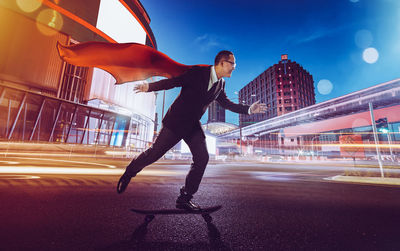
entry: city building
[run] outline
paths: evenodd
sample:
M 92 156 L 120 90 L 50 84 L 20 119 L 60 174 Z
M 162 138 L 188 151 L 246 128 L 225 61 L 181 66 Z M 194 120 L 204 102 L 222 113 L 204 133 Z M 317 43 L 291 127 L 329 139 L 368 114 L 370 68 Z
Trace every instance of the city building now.
M 155 38 L 150 27 L 150 19 L 139 0 L 105 0 L 83 1 L 76 0 L 60 1 L 0 1 L 0 140 L 57 142 L 62 143 L 93 144 L 120 146 L 128 146 L 138 149 L 144 149 L 153 141 L 155 118 L 155 107 L 156 95 L 152 93 L 135 94 L 133 90 L 134 82 L 114 86 L 115 81 L 110 74 L 98 68 L 74 66 L 62 61 L 59 57 L 56 48 L 56 42 L 67 45 L 90 41 L 100 41 L 114 43 L 134 42 L 157 48 Z
M 278 63 L 270 67 L 245 86 L 239 91 L 239 101 L 247 104 L 251 104 L 259 100 L 267 105 L 267 112 L 263 114 L 246 115 L 240 114 L 239 117 L 239 123 L 241 127 L 291 112 L 315 104 L 315 98 L 314 83 L 312 75 L 308 72 L 300 65 L 294 61 L 289 60 L 287 54 L 281 55 L 281 61 Z
M 220 122 L 225 122 L 225 109 L 216 101 L 214 101 L 209 105 L 208 110 L 208 119 L 207 123 Z

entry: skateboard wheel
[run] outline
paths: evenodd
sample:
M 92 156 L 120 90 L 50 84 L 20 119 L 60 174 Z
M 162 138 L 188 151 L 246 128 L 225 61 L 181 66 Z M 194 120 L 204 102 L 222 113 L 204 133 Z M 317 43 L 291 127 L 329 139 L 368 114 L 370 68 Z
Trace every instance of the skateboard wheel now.
M 208 214 L 202 214 L 202 216 L 207 223 L 210 223 L 212 221 L 212 217 Z
M 149 223 L 150 222 L 156 217 L 153 215 L 146 215 L 145 220 L 145 222 Z

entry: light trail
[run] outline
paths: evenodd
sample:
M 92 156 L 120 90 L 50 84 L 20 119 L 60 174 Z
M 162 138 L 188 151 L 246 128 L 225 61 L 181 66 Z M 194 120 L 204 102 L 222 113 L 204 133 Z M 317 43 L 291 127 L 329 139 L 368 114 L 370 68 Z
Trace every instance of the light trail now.
M 92 165 L 99 166 L 104 166 L 110 168 L 116 168 L 116 166 L 112 165 L 104 164 L 100 163 L 88 162 L 78 161 L 66 160 L 48 159 L 40 158 L 36 158 L 20 157 L 19 159 L 36 160 L 41 160 L 57 162 L 64 162 L 78 164 Z
M 328 146 L 345 147 L 359 147 L 370 148 L 374 148 L 377 146 L 374 144 L 314 144 L 312 145 L 302 145 L 304 146 L 308 146 L 310 147 L 315 146 L 313 147 L 320 146 Z M 381 148 L 400 148 L 400 145 L 396 144 L 378 144 L 378 147 Z
M 11 161 L 0 161 L 0 163 L 11 164 L 11 165 L 20 164 L 19 162 Z
M 110 169 L 90 168 L 60 167 L 39 167 L 31 165 L 24 166 L 12 166 L 14 167 L 6 166 L 0 166 L 0 174 L 66 174 L 89 175 L 120 175 L 124 173 L 124 169 Z M 142 170 L 139 175 L 154 176 L 171 176 L 184 175 L 187 171 L 180 171 L 158 170 Z
M 59 153 L 41 153 L 23 152 L 0 152 L 0 155 L 4 155 L 9 156 L 7 155 L 18 156 L 41 156 L 60 157 L 72 157 L 70 156 L 77 157 L 92 157 L 96 155 L 92 154 L 81 154 L 67 153 L 63 154 Z

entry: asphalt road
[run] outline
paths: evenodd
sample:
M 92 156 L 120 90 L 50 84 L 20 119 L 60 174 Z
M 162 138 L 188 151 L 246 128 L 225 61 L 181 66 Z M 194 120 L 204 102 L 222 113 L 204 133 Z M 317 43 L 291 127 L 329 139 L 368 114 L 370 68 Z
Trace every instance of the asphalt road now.
M 223 205 L 222 209 L 212 214 L 213 221 L 208 225 L 200 215 L 172 215 L 158 216 L 148 224 L 144 221 L 144 216 L 129 211 L 132 207 L 146 209 L 173 207 L 188 168 L 188 164 L 165 161 L 150 166 L 133 180 L 125 193 L 120 195 L 116 193 L 115 187 L 126 161 L 100 159 L 88 161 L 84 160 L 64 162 L 59 158 L 53 160 L 36 158 L 2 159 L 0 170 L 0 250 L 400 250 L 400 188 L 395 186 L 354 184 L 335 182 L 324 179 L 342 173 L 345 169 L 331 165 L 269 164 L 238 162 L 228 163 L 213 163 L 209 165 L 199 191 L 194 200 L 202 206 Z M 82 169 L 94 171 L 85 174 Z M 103 175 L 97 174 L 104 169 Z

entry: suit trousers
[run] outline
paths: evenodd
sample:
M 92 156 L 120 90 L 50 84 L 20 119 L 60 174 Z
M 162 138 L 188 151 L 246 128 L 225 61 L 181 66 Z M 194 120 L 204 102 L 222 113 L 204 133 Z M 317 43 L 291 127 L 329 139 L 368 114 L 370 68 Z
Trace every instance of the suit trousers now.
M 185 192 L 192 195 L 197 192 L 209 159 L 209 156 L 204 133 L 201 128 L 194 129 L 188 136 L 180 137 L 167 127 L 163 126 L 153 145 L 144 152 L 140 154 L 137 158 L 133 159 L 126 169 L 126 172 L 133 176 L 135 175 L 147 166 L 155 162 L 182 139 L 186 142 L 192 154 L 192 163 L 189 171 L 186 177 L 185 184 Z

